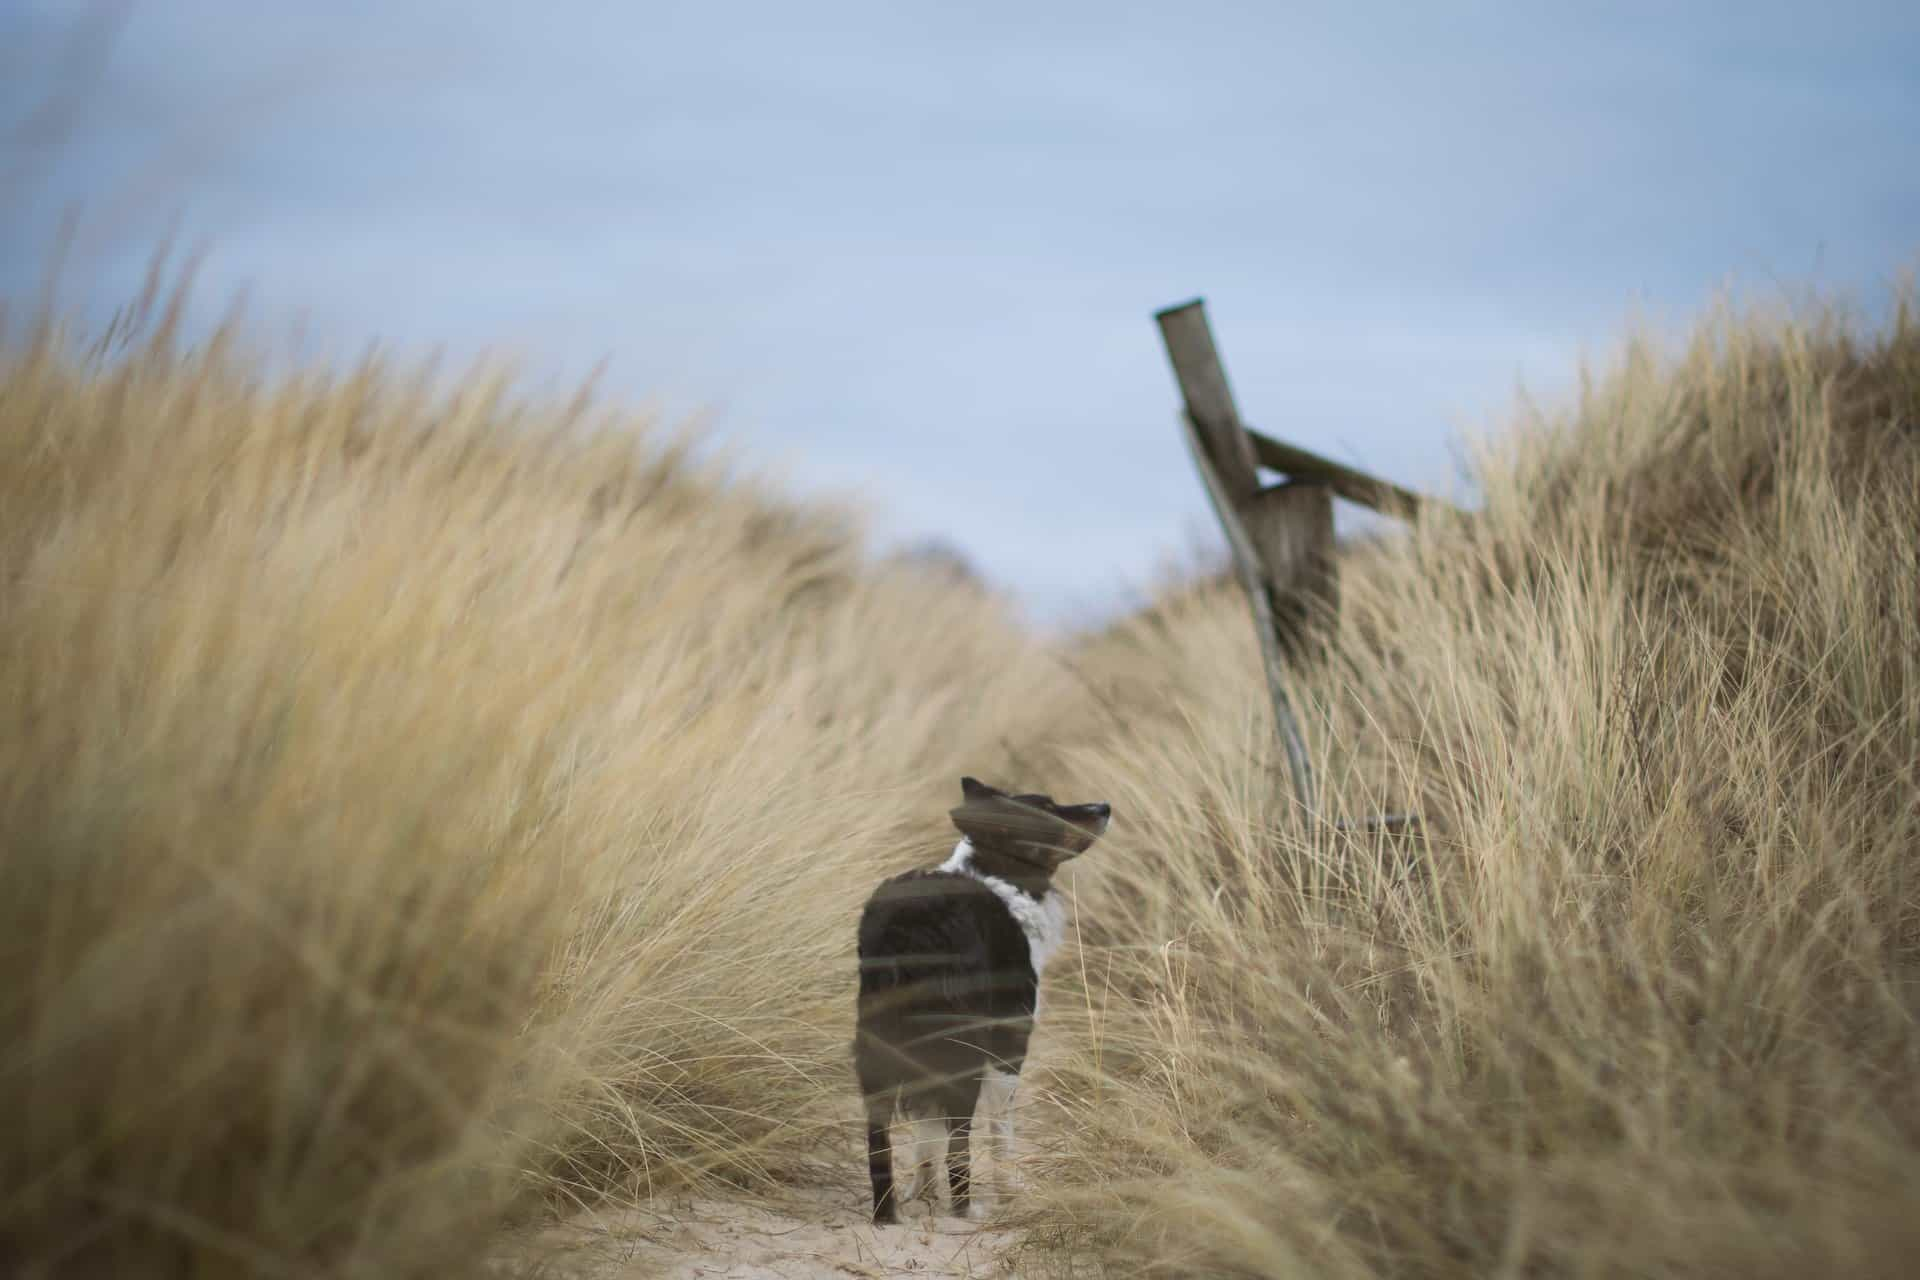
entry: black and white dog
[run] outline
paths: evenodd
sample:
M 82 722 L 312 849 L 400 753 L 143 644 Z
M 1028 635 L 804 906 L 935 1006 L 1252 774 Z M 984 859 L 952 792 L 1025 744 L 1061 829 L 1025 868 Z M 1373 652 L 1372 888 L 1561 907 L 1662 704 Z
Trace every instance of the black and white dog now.
M 913 871 L 883 882 L 866 904 L 859 927 L 860 988 L 853 1056 L 866 1110 L 868 1156 L 876 1224 L 898 1220 L 889 1127 L 897 1113 L 913 1125 L 912 1168 L 906 1200 L 926 1190 L 936 1155 L 944 1149 L 952 1213 L 971 1217 L 970 1129 L 980 1096 L 989 1095 L 997 1157 L 1004 1165 L 1012 1153 L 1012 1101 L 1038 1007 L 1041 970 L 1065 938 L 1066 902 L 1050 881 L 1060 865 L 1088 849 L 1108 827 L 1109 804 L 1060 805 L 1044 794 L 1006 794 L 969 777 L 962 780 L 964 804 L 950 812 L 963 837 L 948 860 L 935 869 Z

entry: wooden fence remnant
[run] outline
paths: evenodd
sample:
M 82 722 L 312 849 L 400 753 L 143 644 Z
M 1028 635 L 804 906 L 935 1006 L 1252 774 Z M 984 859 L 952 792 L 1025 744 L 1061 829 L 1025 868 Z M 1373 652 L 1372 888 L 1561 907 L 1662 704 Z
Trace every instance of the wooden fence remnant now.
M 1412 518 L 1429 500 L 1400 487 L 1251 430 L 1241 419 L 1200 298 L 1158 311 L 1155 317 L 1183 399 L 1183 435 L 1230 548 L 1237 580 L 1249 600 L 1260 648 L 1266 680 L 1296 802 L 1309 820 L 1319 812 L 1312 768 L 1285 683 L 1286 668 L 1309 657 L 1320 642 L 1318 622 L 1337 607 L 1332 501 L 1336 495 L 1388 514 Z M 1381 815 L 1333 824 L 1340 830 L 1398 832 L 1419 828 L 1416 815 Z M 1269 486 L 1260 479 L 1261 465 L 1287 477 Z
M 1185 402 L 1183 421 L 1187 444 L 1228 542 L 1237 576 L 1252 608 L 1276 725 L 1285 753 L 1296 801 L 1310 813 L 1314 808 L 1312 770 L 1285 686 L 1286 650 L 1283 644 L 1272 577 L 1246 514 L 1261 490 L 1253 447 L 1243 428 L 1205 314 L 1202 300 L 1158 312 L 1156 317 Z M 1260 518 L 1263 535 L 1271 537 L 1288 523 L 1279 510 L 1292 502 L 1286 499 Z

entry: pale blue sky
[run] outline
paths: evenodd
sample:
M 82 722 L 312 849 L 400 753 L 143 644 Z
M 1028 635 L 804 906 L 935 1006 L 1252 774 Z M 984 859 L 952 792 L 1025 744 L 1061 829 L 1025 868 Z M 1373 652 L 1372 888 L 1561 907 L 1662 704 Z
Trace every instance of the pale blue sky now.
M 870 4 L 486 3 L 131 0 L 102 61 L 66 57 L 83 3 L 0 1 L 0 292 L 31 296 L 59 209 L 79 200 L 83 227 L 63 283 L 67 302 L 98 316 L 129 295 L 166 226 L 211 247 L 199 294 L 211 313 L 243 286 L 268 333 L 302 318 L 323 347 L 352 354 L 377 337 L 403 350 L 513 348 L 536 374 L 575 378 L 605 356 L 609 391 L 681 412 L 710 408 L 728 438 L 783 455 L 794 487 L 866 494 L 885 538 L 949 538 L 1047 619 L 1103 607 L 1209 524 L 1172 420 L 1177 402 L 1149 315 L 1157 306 L 1205 293 L 1245 412 L 1264 428 L 1416 486 L 1450 489 L 1454 435 L 1499 421 L 1520 378 L 1550 393 L 1636 314 L 1682 319 L 1731 279 L 1758 291 L 1815 281 L 1873 299 L 1920 247 L 1920 4 Z M 58 84 L 86 84 L 54 145 L 14 126 Z

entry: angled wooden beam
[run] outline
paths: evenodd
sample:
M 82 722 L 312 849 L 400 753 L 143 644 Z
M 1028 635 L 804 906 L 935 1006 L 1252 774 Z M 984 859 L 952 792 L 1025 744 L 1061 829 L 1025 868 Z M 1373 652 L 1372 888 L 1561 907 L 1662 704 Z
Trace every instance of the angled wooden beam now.
M 1207 447 L 1190 415 L 1182 414 L 1183 435 L 1228 542 L 1238 580 L 1250 604 L 1277 730 L 1281 739 L 1295 798 L 1309 817 L 1316 809 L 1312 771 L 1299 726 L 1285 688 L 1286 650 L 1280 638 L 1280 623 L 1252 535 L 1241 519 L 1227 485 L 1214 466 Z
M 1216 476 L 1226 494 L 1237 504 L 1260 489 L 1256 455 L 1242 423 L 1206 317 L 1204 299 L 1195 300 L 1156 312 L 1156 319 L 1183 398 L 1186 415 L 1208 448 Z
M 1297 479 L 1323 482 L 1338 496 L 1383 513 L 1411 519 L 1424 506 L 1438 504 L 1438 500 L 1425 497 L 1412 491 L 1247 428 L 1245 432 L 1259 465 Z
M 1229 545 L 1237 576 L 1250 604 L 1275 718 L 1296 800 L 1309 818 L 1316 810 L 1312 770 L 1284 682 L 1288 653 L 1275 570 L 1291 563 L 1293 531 L 1317 520 L 1300 512 L 1316 499 L 1312 494 L 1271 498 L 1263 495 L 1251 444 L 1242 424 L 1206 318 L 1203 300 L 1195 300 L 1155 314 L 1184 401 L 1183 434 Z M 1323 490 L 1317 500 L 1328 501 Z

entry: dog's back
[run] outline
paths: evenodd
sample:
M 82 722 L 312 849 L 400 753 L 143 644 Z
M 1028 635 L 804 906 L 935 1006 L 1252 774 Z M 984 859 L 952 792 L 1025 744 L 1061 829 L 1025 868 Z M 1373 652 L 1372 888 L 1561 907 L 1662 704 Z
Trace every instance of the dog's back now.
M 983 1069 L 1017 1072 L 1024 1059 L 1038 988 L 1027 935 L 1002 899 L 977 877 L 943 870 L 913 871 L 884 882 L 866 904 L 859 928 L 860 985 L 854 1058 L 863 1093 L 871 1097 L 891 1096 L 905 1113 L 953 1114 L 952 1107 L 970 1104 Z

